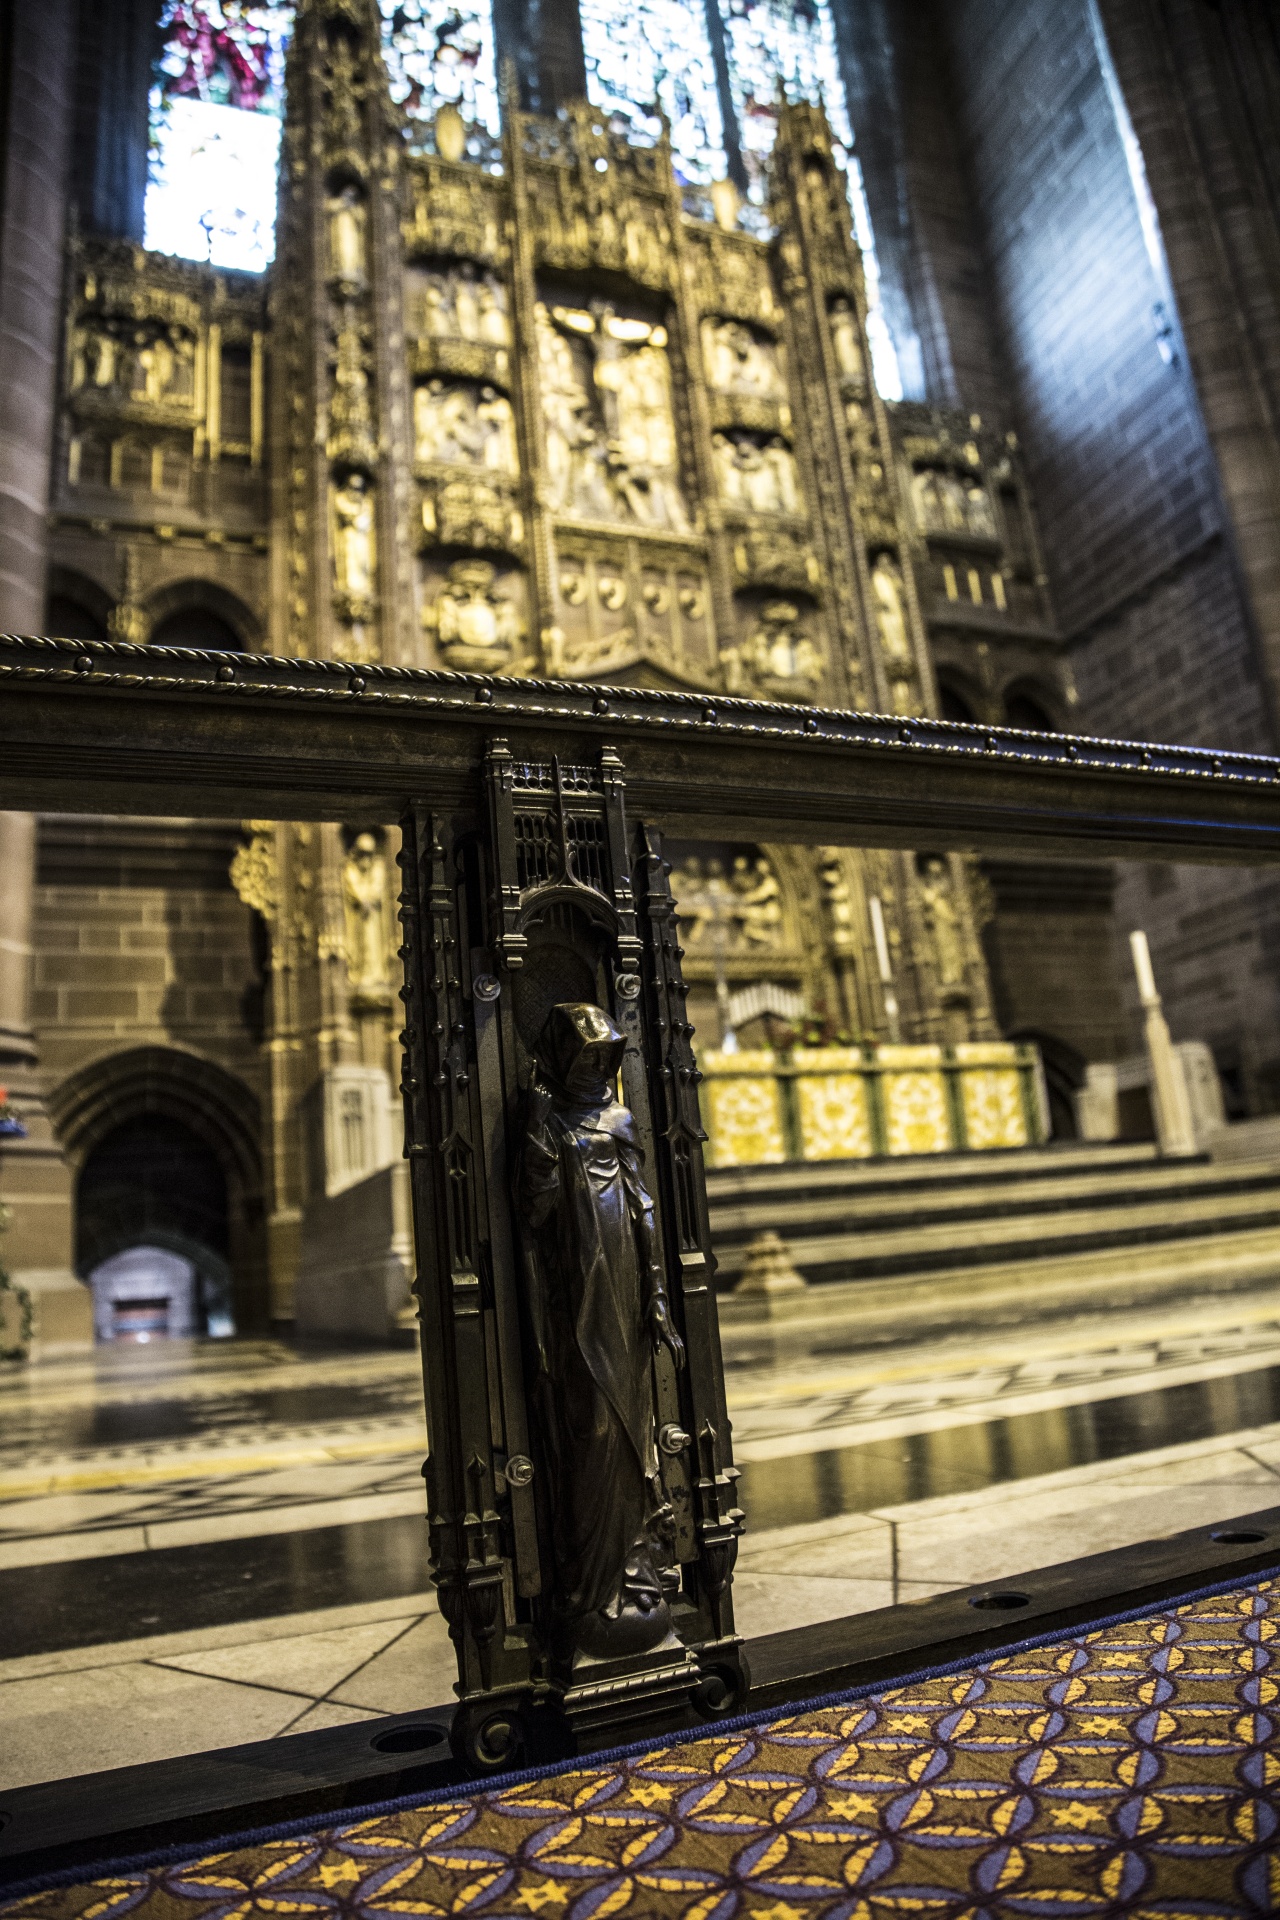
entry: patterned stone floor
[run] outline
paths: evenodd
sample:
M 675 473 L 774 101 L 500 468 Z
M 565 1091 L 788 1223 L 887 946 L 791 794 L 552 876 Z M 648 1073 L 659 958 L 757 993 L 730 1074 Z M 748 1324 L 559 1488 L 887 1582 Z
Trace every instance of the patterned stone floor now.
M 0 1661 L 0 1787 L 447 1700 L 453 1661 L 427 1588 L 420 1466 L 423 1438 L 417 1358 L 409 1352 L 312 1356 L 264 1342 L 103 1352 L 94 1360 L 52 1363 L 0 1380 L 0 1600 L 8 1657 Z M 730 1398 L 749 1520 L 735 1587 L 740 1621 L 748 1634 L 849 1614 L 1280 1503 L 1280 1289 L 1189 1307 L 1076 1320 L 858 1355 L 837 1324 L 780 1340 L 766 1330 L 734 1329 L 727 1341 Z

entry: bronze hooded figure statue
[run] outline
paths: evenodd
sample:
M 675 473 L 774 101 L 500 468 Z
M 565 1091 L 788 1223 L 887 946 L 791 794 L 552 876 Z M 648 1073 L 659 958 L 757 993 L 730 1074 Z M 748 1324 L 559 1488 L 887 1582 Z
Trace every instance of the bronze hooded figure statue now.
M 635 1122 L 613 1091 L 626 1042 L 600 1007 L 583 1002 L 553 1007 L 537 1044 L 535 1076 L 530 1088 L 518 1191 L 529 1285 L 529 1320 L 538 1379 L 536 1393 L 548 1486 L 554 1569 L 554 1605 L 564 1650 L 603 1655 L 637 1652 L 664 1639 L 671 1622 L 654 1565 L 650 1530 L 660 1513 L 654 1433 L 652 1353 L 664 1344 L 679 1368 L 685 1348 L 674 1328 Z

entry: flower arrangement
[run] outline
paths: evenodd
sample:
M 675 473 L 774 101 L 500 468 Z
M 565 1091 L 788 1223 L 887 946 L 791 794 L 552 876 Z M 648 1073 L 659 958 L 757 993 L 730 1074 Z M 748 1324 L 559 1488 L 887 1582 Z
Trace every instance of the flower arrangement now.
M 851 1030 L 826 1017 L 818 1016 L 808 1016 L 786 1028 L 778 1035 L 775 1043 L 780 1050 L 799 1048 L 840 1047 L 855 1047 L 873 1041 L 874 1037 Z

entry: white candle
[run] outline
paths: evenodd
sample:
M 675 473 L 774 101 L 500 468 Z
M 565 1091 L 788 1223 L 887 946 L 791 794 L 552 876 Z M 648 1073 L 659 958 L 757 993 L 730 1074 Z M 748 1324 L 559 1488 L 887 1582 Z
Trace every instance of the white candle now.
M 868 902 L 879 975 L 882 983 L 887 984 L 893 979 L 881 901 L 877 896 L 871 895 Z
M 1131 954 L 1141 1000 L 1145 1006 L 1157 1002 L 1159 998 L 1154 978 L 1147 937 L 1143 930 L 1134 930 L 1130 936 Z

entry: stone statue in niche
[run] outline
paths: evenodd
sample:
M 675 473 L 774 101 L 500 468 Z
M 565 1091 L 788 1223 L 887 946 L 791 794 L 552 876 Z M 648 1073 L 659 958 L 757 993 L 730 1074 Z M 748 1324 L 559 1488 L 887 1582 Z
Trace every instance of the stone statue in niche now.
M 842 378 L 862 385 L 866 384 L 865 359 L 855 312 L 848 298 L 839 297 L 832 304 L 830 310 L 830 327 L 832 346 L 837 367 Z
M 642 319 L 619 315 L 604 303 L 593 311 L 548 307 L 540 302 L 536 309 L 540 387 L 552 505 L 561 512 L 596 520 L 624 520 L 683 532 L 689 527 L 680 485 L 665 328 Z
M 785 700 L 811 700 L 821 681 L 824 663 L 822 654 L 802 626 L 799 608 L 791 602 L 781 600 L 765 604 L 758 623 L 742 645 L 721 650 L 720 658 L 727 692 L 754 696 L 763 692 Z
M 741 322 L 706 320 L 703 324 L 703 346 L 708 382 L 716 391 L 744 393 L 779 400 L 785 398 L 785 389 L 776 349 L 772 342 L 762 343 L 752 331 Z
M 552 325 L 546 305 L 540 302 L 535 307 L 540 391 L 544 420 L 547 467 L 552 506 L 564 510 L 573 504 L 580 460 L 595 438 L 589 414 L 589 395 L 580 378 L 574 353 L 562 331 Z
M 365 475 L 354 471 L 342 483 L 331 488 L 334 581 L 335 591 L 353 602 L 366 602 L 374 592 L 375 563 L 374 493 Z
M 108 327 L 77 328 L 71 339 L 71 390 L 88 388 L 152 406 L 177 402 L 189 403 L 193 400 L 196 342 L 184 329 L 176 326 L 166 328 L 142 327 L 120 334 Z
M 907 620 L 904 583 L 900 568 L 890 554 L 882 551 L 876 559 L 870 576 L 876 622 L 882 650 L 891 669 L 914 669 L 914 657 Z
M 783 940 L 783 908 L 781 886 L 767 856 L 738 855 L 726 876 L 723 861 L 690 859 L 672 876 L 672 891 L 678 903 L 681 937 L 689 948 L 712 949 L 718 946 L 737 954 L 776 949 Z
M 716 434 L 711 442 L 721 495 L 726 503 L 755 513 L 774 514 L 794 514 L 802 510 L 794 456 L 780 436 L 773 436 L 763 444 L 751 437 Z
M 553 1547 L 554 1590 L 551 1597 L 559 1658 L 622 1656 L 654 1649 L 672 1632 L 659 1565 L 665 1516 L 655 1451 L 652 1356 L 664 1346 L 678 1368 L 686 1357 L 669 1308 L 654 1213 L 633 1118 L 613 1091 L 626 1043 L 618 1029 L 600 1007 L 584 1002 L 554 1006 L 538 1042 L 525 1122 L 518 1186 L 526 1259 L 528 1318 Z
M 133 376 L 131 397 L 150 405 L 193 398 L 195 341 L 175 327 L 150 336 L 139 334 L 133 361 Z
M 781 934 L 783 914 L 780 885 L 769 862 L 762 856 L 753 862 L 745 855 L 735 856 L 729 881 L 734 895 L 734 913 L 741 926 L 744 943 L 749 948 L 773 947 L 777 945 Z
M 509 401 L 494 388 L 457 384 L 435 379 L 414 389 L 415 460 L 422 462 L 481 466 L 493 472 L 514 474 L 517 468 L 514 416 Z
M 328 200 L 328 217 L 330 272 L 332 278 L 353 285 L 362 285 L 367 278 L 366 239 L 367 211 L 359 191 L 354 185 L 348 184 Z
M 944 469 L 922 468 L 915 473 L 912 482 L 912 495 L 918 524 L 925 530 L 943 532 L 970 530 L 965 487 L 955 474 Z
M 828 916 L 830 932 L 838 949 L 848 950 L 854 945 L 856 930 L 853 895 L 842 851 L 837 847 L 818 848 L 817 874 Z
M 485 274 L 478 275 L 473 267 L 463 266 L 450 271 L 432 271 L 419 280 L 418 324 L 422 333 L 433 338 L 460 338 L 502 348 L 511 345 L 506 290 L 499 278 Z
M 997 533 L 990 495 L 982 484 L 976 479 L 971 478 L 965 488 L 966 518 L 969 532 L 992 540 L 997 537 Z
M 945 986 L 963 985 L 966 978 L 964 947 L 959 911 L 956 903 L 949 866 L 942 858 L 934 856 L 927 859 L 921 872 L 920 891 L 938 970 L 939 984 Z
M 358 834 L 344 863 L 342 877 L 348 979 L 352 992 L 384 1002 L 389 996 L 391 947 L 387 865 L 376 837 L 370 832 Z
M 445 585 L 424 613 L 424 624 L 435 631 L 438 646 L 447 665 L 462 670 L 498 672 L 510 662 L 522 638 L 517 610 L 511 601 L 495 592 L 497 572 L 493 564 L 483 560 L 460 560 L 450 567 Z
M 108 390 L 115 386 L 121 357 L 119 343 L 114 335 L 107 330 L 89 327 L 75 330 L 72 340 L 72 364 L 70 384 L 73 392 L 87 386 L 100 390 Z

